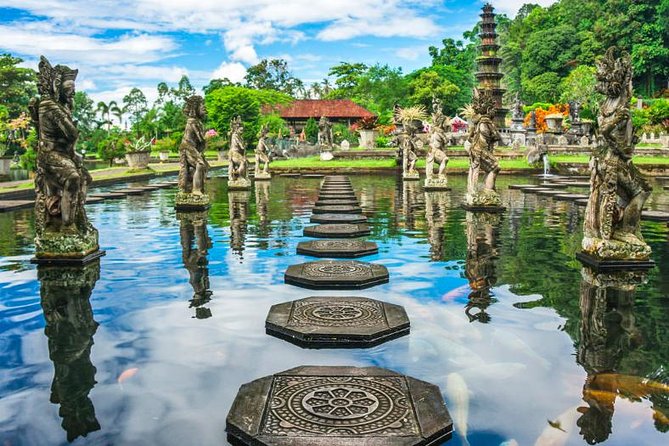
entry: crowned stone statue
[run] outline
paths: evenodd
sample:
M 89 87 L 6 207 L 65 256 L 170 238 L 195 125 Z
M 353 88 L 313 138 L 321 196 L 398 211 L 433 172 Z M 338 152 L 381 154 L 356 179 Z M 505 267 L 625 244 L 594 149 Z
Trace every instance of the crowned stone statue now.
M 471 125 L 469 131 L 468 140 L 470 144 L 468 151 L 470 164 L 469 168 L 467 192 L 465 199 L 465 206 L 473 210 L 477 208 L 500 210 L 501 206 L 501 200 L 496 188 L 496 179 L 500 169 L 498 161 L 493 152 L 496 144 L 502 140 L 494 122 L 496 107 L 490 91 L 486 90 L 475 90 L 474 99 L 471 109 Z M 485 177 L 482 188 L 479 187 L 479 177 L 481 172 L 485 173 Z
M 640 231 L 640 219 L 644 204 L 651 194 L 652 187 L 634 165 L 632 158 L 636 141 L 630 108 L 630 102 L 632 94 L 632 66 L 629 54 L 611 47 L 597 65 L 597 91 L 605 95 L 605 99 L 601 104 L 598 119 L 599 128 L 595 151 L 591 159 L 590 195 L 585 214 L 583 248 L 584 254 L 597 262 L 606 261 L 639 261 L 643 262 L 648 261 L 652 250 L 644 240 Z
M 240 116 L 238 116 L 231 121 L 230 132 L 229 171 L 228 190 L 249 190 L 252 184 L 248 178 L 248 162 L 246 156 L 246 148 L 243 136 L 244 127 Z
M 187 116 L 187 122 L 181 144 L 179 148 L 180 154 L 179 191 L 175 200 L 176 208 L 181 211 L 191 210 L 195 211 L 207 209 L 210 203 L 209 197 L 205 192 L 205 183 L 209 165 L 205 158 L 204 153 L 206 146 L 204 127 L 202 122 L 206 116 L 206 112 L 203 97 L 196 95 L 187 98 L 183 113 Z
M 322 115 L 318 124 L 319 129 L 318 134 L 318 142 L 322 150 L 328 151 L 332 149 L 333 145 L 333 140 L 332 125 L 328 118 Z
M 269 129 L 268 125 L 264 125 L 261 129 L 257 146 L 255 152 L 256 163 L 255 164 L 255 175 L 254 177 L 256 181 L 263 180 L 271 180 L 271 175 L 269 172 L 270 155 L 271 151 L 267 143 L 267 136 Z M 263 166 L 261 169 L 261 162 Z
M 448 136 L 447 134 L 450 130 L 450 122 L 447 116 L 443 115 L 441 102 L 436 96 L 433 100 L 432 124 L 430 131 L 429 147 L 426 158 L 426 178 L 424 186 L 426 190 L 449 190 L 448 183 L 445 171 L 449 159 L 446 154 L 446 147 L 448 143 Z M 438 173 L 435 178 L 434 169 L 435 160 L 438 165 Z
M 42 56 L 39 63 L 38 82 L 39 98 L 32 99 L 30 105 L 31 114 L 36 128 L 39 140 L 37 151 L 35 186 L 36 197 L 35 208 L 36 250 L 35 263 L 85 263 L 105 254 L 99 250 L 98 231 L 90 224 L 84 208 L 88 185 L 92 182 L 92 178 L 84 166 L 82 156 L 77 153 L 76 149 L 79 133 L 72 115 L 75 90 L 75 82 L 78 71 L 62 65 L 52 66 L 46 58 Z

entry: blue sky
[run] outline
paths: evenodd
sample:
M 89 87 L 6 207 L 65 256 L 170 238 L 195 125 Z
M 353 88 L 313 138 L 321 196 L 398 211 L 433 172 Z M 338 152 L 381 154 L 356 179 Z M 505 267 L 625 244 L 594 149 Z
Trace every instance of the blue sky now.
M 308 84 L 324 79 L 330 66 L 342 61 L 373 63 L 379 62 L 402 67 L 406 73 L 429 63 L 428 46 L 439 44 L 446 37 L 458 38 L 476 23 L 483 1 L 419 0 L 0 0 L 0 51 L 24 57 L 26 66 L 36 67 L 39 56 L 43 54 L 54 63 L 63 63 L 80 69 L 79 88 L 87 91 L 96 100 L 119 100 L 133 87 L 140 87 L 150 99 L 156 98 L 155 87 L 159 81 L 174 83 L 186 73 L 198 90 L 212 78 L 227 77 L 234 81 L 241 80 L 247 67 L 264 58 L 278 57 L 287 59 L 294 74 Z M 513 0 L 492 0 L 498 11 L 513 16 L 524 2 Z M 552 0 L 540 0 L 533 3 L 550 4 Z

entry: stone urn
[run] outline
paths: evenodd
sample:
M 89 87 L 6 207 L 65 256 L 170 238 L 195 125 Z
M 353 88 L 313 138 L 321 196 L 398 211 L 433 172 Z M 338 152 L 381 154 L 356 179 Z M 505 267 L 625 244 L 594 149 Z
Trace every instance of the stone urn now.
M 562 124 L 564 116 L 560 114 L 552 114 L 545 117 L 547 128 L 548 132 L 554 133 L 558 133 L 562 132 Z
M 370 129 L 361 129 L 357 131 L 360 133 L 359 141 L 360 147 L 364 147 L 368 149 L 372 149 L 375 148 L 375 142 L 377 134 L 376 130 Z
M 159 158 L 161 163 L 168 161 L 169 157 L 169 152 L 167 151 L 163 151 L 159 152 Z
M 0 156 L 0 178 L 7 177 L 9 176 L 10 172 L 11 163 L 13 158 L 10 156 Z
M 128 152 L 124 155 L 128 164 L 129 168 L 134 169 L 145 169 L 149 166 L 151 152 L 147 151 L 137 151 L 133 152 Z

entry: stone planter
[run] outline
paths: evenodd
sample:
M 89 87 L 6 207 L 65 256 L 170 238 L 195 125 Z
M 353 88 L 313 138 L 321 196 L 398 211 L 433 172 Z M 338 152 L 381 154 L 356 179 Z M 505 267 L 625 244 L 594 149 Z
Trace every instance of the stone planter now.
M 167 151 L 163 151 L 159 152 L 159 158 L 162 164 L 163 161 L 164 162 L 168 161 L 169 157 L 169 152 Z
M 562 124 L 564 117 L 561 115 L 550 115 L 545 118 L 548 130 L 548 132 L 555 133 L 560 133 L 562 130 Z
M 377 134 L 376 130 L 370 129 L 362 129 L 358 131 L 360 135 L 359 142 L 360 146 L 366 148 L 371 149 L 375 148 L 375 141 Z
M 9 176 L 10 172 L 11 163 L 13 158 L 10 156 L 0 156 L 0 178 Z
M 128 164 L 129 168 L 134 169 L 145 169 L 149 166 L 151 152 L 143 151 L 141 152 L 128 152 L 124 155 Z

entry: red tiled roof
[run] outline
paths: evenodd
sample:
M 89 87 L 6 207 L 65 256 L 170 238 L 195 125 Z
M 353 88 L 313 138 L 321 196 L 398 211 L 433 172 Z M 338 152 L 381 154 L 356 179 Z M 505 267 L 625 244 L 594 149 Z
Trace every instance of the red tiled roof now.
M 317 119 L 323 116 L 330 118 L 355 118 L 374 117 L 375 115 L 366 109 L 347 99 L 339 100 L 295 100 L 289 105 L 277 107 L 281 118 L 293 119 L 308 118 L 312 117 Z

